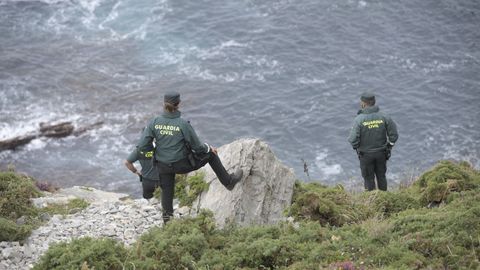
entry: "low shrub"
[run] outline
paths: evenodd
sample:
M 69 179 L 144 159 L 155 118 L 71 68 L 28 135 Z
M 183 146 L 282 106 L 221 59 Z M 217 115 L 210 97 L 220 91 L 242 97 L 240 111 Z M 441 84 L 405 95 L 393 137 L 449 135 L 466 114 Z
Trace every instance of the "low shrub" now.
M 7 172 L 0 172 L 0 241 L 18 241 L 22 240 L 28 236 L 33 228 L 39 223 L 36 218 L 38 212 L 31 202 L 30 198 L 38 197 L 40 193 L 35 186 L 34 180 L 24 175 L 18 174 L 12 171 Z M 16 222 L 18 218 L 23 218 L 19 225 Z
M 17 225 L 16 222 L 11 220 L 0 217 L 0 241 L 17 241 L 25 239 L 30 233 L 32 229 L 33 225 Z
M 402 242 L 406 243 L 411 250 L 421 254 L 426 258 L 434 261 L 443 268 L 454 269 L 464 268 L 469 269 L 475 269 L 480 267 L 479 259 L 480 257 L 480 241 L 478 237 L 480 234 L 480 194 L 477 192 L 469 192 L 464 194 L 463 198 L 459 198 L 451 203 L 438 208 L 430 209 L 408 210 L 399 214 L 393 221 L 393 226 L 392 233 Z
M 101 269 L 120 270 L 124 269 L 125 261 L 129 259 L 129 254 L 124 246 L 112 239 L 105 238 L 101 239 L 95 239 L 87 237 L 83 238 L 75 239 L 70 243 L 60 243 L 52 245 L 39 261 L 34 267 L 35 270 L 74 269 Z
M 40 196 L 40 193 L 35 186 L 34 180 L 26 176 L 11 172 L 0 172 L 0 216 L 9 219 L 16 219 L 22 216 L 35 214 L 36 210 L 29 199 Z
M 197 218 L 177 219 L 171 221 L 163 228 L 157 227 L 144 234 L 140 239 L 135 246 L 135 252 L 136 257 L 130 261 L 130 265 L 134 265 L 137 269 L 190 269 L 194 268 L 194 263 L 200 259 L 203 254 L 209 247 L 207 238 L 212 234 L 215 226 L 212 212 L 201 212 Z
M 388 217 L 396 213 L 409 209 L 417 209 L 421 207 L 421 205 L 419 201 L 415 195 L 411 193 L 404 190 L 399 191 L 395 192 L 388 192 L 377 190 L 369 192 L 366 192 L 359 194 L 358 199 L 370 212 L 370 215 L 375 215 L 384 217 Z

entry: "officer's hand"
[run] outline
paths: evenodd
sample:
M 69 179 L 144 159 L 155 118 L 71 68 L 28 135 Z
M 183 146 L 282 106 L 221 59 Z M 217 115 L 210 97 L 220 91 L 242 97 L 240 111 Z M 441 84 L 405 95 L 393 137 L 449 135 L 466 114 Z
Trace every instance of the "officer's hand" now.
M 142 175 L 140 171 L 136 171 L 136 173 L 138 176 L 142 176 Z
M 218 153 L 217 154 L 217 149 L 215 147 L 211 146 L 211 151 L 215 154 L 217 155 Z

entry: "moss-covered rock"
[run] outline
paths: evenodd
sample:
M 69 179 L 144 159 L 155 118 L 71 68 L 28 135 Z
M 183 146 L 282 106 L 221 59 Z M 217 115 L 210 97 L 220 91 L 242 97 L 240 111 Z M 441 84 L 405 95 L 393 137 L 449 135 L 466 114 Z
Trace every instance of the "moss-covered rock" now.
M 420 199 L 424 205 L 434 202 L 439 203 L 446 200 L 452 193 L 476 189 L 480 187 L 480 173 L 476 170 L 467 162 L 460 162 L 458 163 L 450 161 L 441 161 L 436 166 L 419 177 L 412 188 L 417 190 L 421 194 Z
M 288 213 L 298 219 L 319 221 L 323 225 L 341 226 L 345 224 L 356 222 L 364 219 L 367 212 L 363 205 L 356 203 L 353 199 L 352 195 L 345 191 L 341 185 L 337 185 L 336 187 L 327 187 L 317 183 L 313 183 L 303 184 L 298 181 L 295 185 L 294 193 L 291 206 Z

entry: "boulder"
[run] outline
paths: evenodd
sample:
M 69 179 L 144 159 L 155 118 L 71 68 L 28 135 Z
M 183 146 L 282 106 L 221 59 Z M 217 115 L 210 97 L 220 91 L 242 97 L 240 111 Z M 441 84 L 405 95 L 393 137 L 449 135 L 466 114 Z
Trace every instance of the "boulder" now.
M 232 173 L 238 168 L 243 170 L 243 178 L 232 191 L 227 190 L 219 181 L 211 168 L 207 165 L 199 170 L 204 172 L 206 181 L 209 185 L 209 189 L 201 194 L 193 204 L 192 208 L 196 211 L 203 208 L 213 211 L 218 225 L 223 226 L 227 222 L 234 222 L 240 225 L 261 224 L 272 224 L 284 219 L 284 209 L 290 205 L 296 178 L 292 169 L 287 167 L 280 162 L 266 143 L 258 139 L 240 139 L 217 149 L 221 160 L 228 172 Z

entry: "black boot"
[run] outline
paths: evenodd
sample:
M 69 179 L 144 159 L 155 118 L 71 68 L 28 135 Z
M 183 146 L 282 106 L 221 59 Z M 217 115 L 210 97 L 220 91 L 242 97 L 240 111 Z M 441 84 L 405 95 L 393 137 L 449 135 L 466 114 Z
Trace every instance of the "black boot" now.
M 227 189 L 231 191 L 240 180 L 242 179 L 243 175 L 243 170 L 239 169 L 237 169 L 235 173 L 231 174 L 230 175 L 230 182 L 226 187 Z

